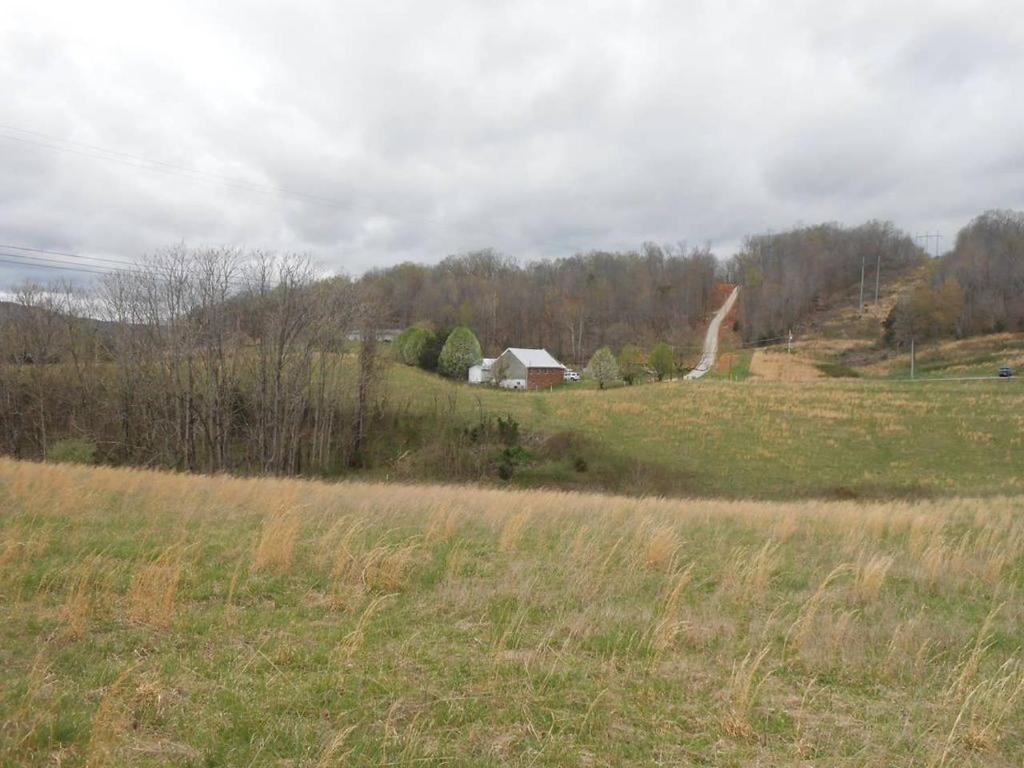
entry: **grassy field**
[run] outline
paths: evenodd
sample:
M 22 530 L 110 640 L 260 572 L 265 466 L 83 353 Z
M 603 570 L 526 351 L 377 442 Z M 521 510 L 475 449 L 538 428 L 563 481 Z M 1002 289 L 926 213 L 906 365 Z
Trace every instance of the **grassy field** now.
M 834 765 L 1020 766 L 1024 760 L 1024 498 L 869 504 L 644 500 L 547 492 L 193 477 L 133 470 L 0 462 L 0 764 L 7 766 Z
M 1024 375 L 1024 334 L 994 334 L 954 341 L 933 342 L 922 346 L 916 356 L 915 375 L 922 378 L 934 378 L 976 376 L 993 376 L 1001 366 L 1008 366 L 1015 370 L 1018 376 Z M 879 366 L 879 372 L 895 378 L 909 378 L 909 356 L 903 355 L 887 366 Z
M 542 436 L 570 432 L 601 448 L 601 461 L 615 465 L 608 470 L 650 475 L 653 489 L 680 494 L 765 498 L 822 497 L 894 497 L 963 494 L 1010 494 L 1024 491 L 1024 380 L 924 383 L 861 379 L 824 379 L 817 381 L 704 380 L 697 382 L 671 381 L 603 391 L 566 386 L 550 392 L 512 392 L 453 383 L 416 369 L 394 365 L 387 370 L 391 401 L 413 410 L 449 408 L 473 419 L 478 412 L 513 416 L 527 429 Z M 520 480 L 527 483 L 546 479 L 532 477 L 527 468 Z M 560 482 L 573 473 L 567 464 Z
M 977 376 L 993 377 L 1001 366 L 1009 366 L 1020 375 L 1024 374 L 1024 333 L 999 333 L 954 340 L 931 340 L 917 343 L 915 373 L 916 378 L 923 379 Z M 872 339 L 851 339 L 808 338 L 793 346 L 800 359 L 813 363 L 835 363 L 852 367 L 861 377 L 881 379 L 909 380 L 911 366 L 909 350 L 906 345 L 899 351 L 879 345 L 877 337 Z

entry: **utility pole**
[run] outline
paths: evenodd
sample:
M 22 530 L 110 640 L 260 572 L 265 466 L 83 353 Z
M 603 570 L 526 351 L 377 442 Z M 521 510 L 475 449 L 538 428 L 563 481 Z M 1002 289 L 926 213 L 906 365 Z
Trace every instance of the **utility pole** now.
M 879 248 L 877 252 L 876 261 L 876 279 L 874 299 L 874 304 L 877 306 L 879 299 L 880 271 L 881 248 Z
M 862 262 L 860 286 L 859 309 L 859 314 L 863 314 L 864 302 L 864 292 L 865 270 L 865 262 L 866 256 L 862 250 Z
M 915 235 L 915 240 L 924 240 L 925 243 L 924 248 L 927 252 L 929 242 L 934 238 L 935 242 L 933 252 L 933 256 L 937 258 L 939 253 L 939 244 L 942 236 L 938 231 L 933 234 L 927 233 Z
M 787 346 L 787 354 L 791 354 L 792 350 L 793 334 L 790 328 L 788 335 Z

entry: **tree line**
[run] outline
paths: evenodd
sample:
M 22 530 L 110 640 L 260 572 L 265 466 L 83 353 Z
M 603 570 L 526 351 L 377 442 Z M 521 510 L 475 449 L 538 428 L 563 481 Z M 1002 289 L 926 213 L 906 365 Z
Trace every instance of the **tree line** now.
M 447 258 L 433 266 L 406 263 L 366 274 L 359 282 L 372 288 L 392 326 L 405 328 L 422 323 L 445 336 L 448 330 L 462 325 L 473 329 L 485 354 L 492 356 L 510 346 L 546 348 L 559 359 L 577 365 L 585 362 L 596 349 L 607 346 L 618 349 L 631 342 L 648 347 L 664 340 L 677 347 L 692 343 L 695 328 L 707 316 L 719 265 L 709 249 L 647 244 L 637 251 L 621 252 L 596 251 L 553 260 L 522 264 L 491 249 Z
M 56 443 L 75 437 L 95 447 L 104 461 L 190 470 L 283 473 L 320 472 L 361 461 L 374 408 L 376 302 L 344 277 L 318 281 L 306 258 L 222 249 L 195 250 L 172 248 L 153 255 L 145 270 L 123 270 L 104 276 L 92 292 L 64 284 L 21 286 L 0 334 L 0 438 L 5 454 L 45 458 Z M 347 332 L 359 326 L 365 329 L 354 377 L 342 375 Z

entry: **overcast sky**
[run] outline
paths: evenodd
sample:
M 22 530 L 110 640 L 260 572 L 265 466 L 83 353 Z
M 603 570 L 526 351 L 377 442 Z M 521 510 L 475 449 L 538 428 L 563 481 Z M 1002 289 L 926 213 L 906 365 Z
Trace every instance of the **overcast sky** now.
M 310 252 L 326 270 L 356 272 L 405 260 L 435 262 L 446 255 L 489 246 L 523 259 L 569 255 L 576 250 L 637 247 L 642 241 L 710 243 L 720 257 L 730 256 L 745 234 L 828 220 L 852 224 L 883 217 L 912 232 L 940 231 L 948 247 L 958 228 L 988 207 L 1024 208 L 1024 12 L 1010 1 L 690 2 L 330 1 L 121 3 L 0 0 L 0 243 L 127 259 L 176 242 Z M 26 276 L 25 268 L 0 263 L 0 283 Z

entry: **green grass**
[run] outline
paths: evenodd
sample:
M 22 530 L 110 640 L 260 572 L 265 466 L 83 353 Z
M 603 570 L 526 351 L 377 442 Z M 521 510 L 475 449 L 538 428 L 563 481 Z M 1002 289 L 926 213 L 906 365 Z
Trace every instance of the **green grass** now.
M 728 344 L 723 344 L 717 364 L 701 381 L 721 380 L 732 381 L 742 381 L 750 377 L 750 365 L 754 350 L 753 348 L 741 349 L 731 349 Z
M 813 496 L 882 497 L 1015 493 L 1024 491 L 1024 388 L 1020 380 L 936 383 L 835 379 L 806 382 L 725 381 L 715 380 L 662 382 L 604 391 L 564 388 L 549 392 L 511 392 L 452 383 L 415 369 L 395 365 L 388 372 L 390 399 L 416 410 L 454 401 L 455 411 L 471 416 L 480 410 L 497 415 L 511 414 L 530 432 L 543 435 L 571 432 L 598 449 L 608 477 L 619 473 L 624 490 L 643 489 L 643 481 L 630 486 L 627 475 L 648 473 L 651 487 L 662 492 L 754 498 L 787 498 Z M 586 478 L 565 475 L 570 481 L 585 482 Z
M 313 483 L 290 480 L 211 478 L 93 467 L 2 461 L 0 472 L 0 766 L 323 766 L 918 765 L 945 766 L 1020 765 L 1024 759 L 1024 669 L 1022 665 L 1024 554 L 1021 498 L 873 504 L 677 501 L 451 487 Z

